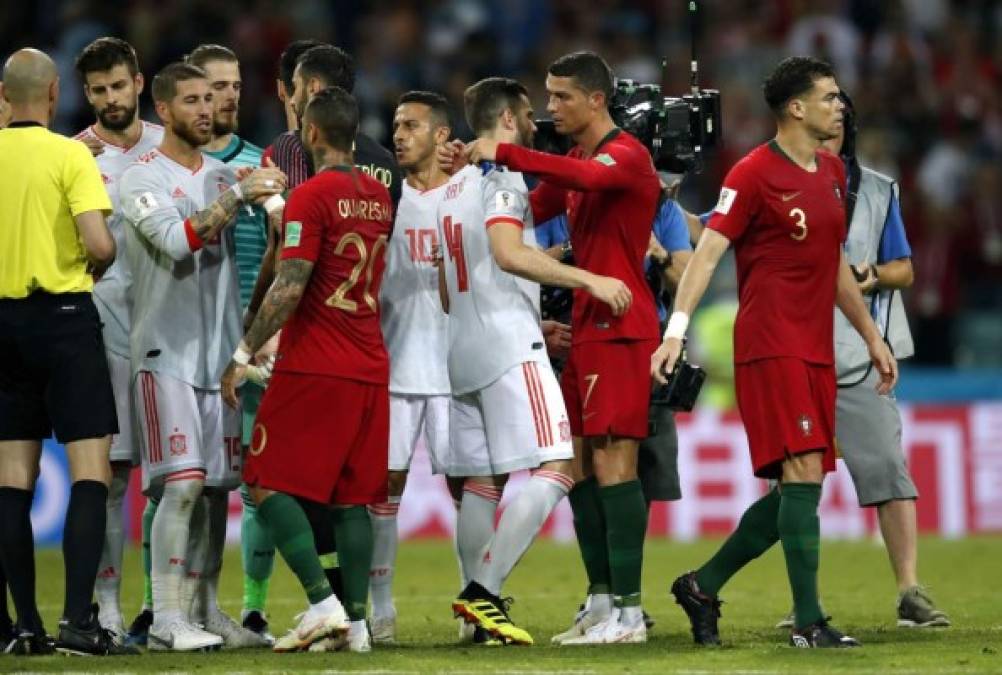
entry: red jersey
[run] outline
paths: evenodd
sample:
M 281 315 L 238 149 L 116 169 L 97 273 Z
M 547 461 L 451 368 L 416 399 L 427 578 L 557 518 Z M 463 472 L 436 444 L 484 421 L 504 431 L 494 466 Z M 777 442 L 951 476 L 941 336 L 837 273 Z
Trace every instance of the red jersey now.
M 811 173 L 789 159 L 774 141 L 755 148 L 731 169 L 724 181 L 719 200 L 707 226 L 730 239 L 735 249 L 739 296 L 739 308 L 734 331 L 734 359 L 737 364 L 770 357 L 795 357 L 810 363 L 824 365 L 833 364 L 833 313 L 842 246 L 847 234 L 844 194 L 846 181 L 842 160 L 822 150 L 816 153 L 817 170 Z
M 384 385 L 389 382 L 389 363 L 381 332 L 378 301 L 387 240 L 391 230 L 392 210 L 389 194 L 385 186 L 356 169 L 339 168 L 322 171 L 296 188 L 291 194 L 284 213 L 282 259 L 300 259 L 314 262 L 312 274 L 297 309 L 287 322 L 282 332 L 275 370 L 332 376 Z
M 576 265 L 593 273 L 622 280 L 633 293 L 632 305 L 622 317 L 613 317 L 610 307 L 581 289 L 575 289 L 572 316 L 574 343 L 628 339 L 656 339 L 659 334 L 659 322 L 652 293 L 645 279 L 644 260 L 651 235 L 660 186 L 650 155 L 640 142 L 627 133 L 615 128 L 599 145 L 589 158 L 577 146 L 564 157 L 535 151 L 515 145 L 502 143 L 497 150 L 497 161 L 512 169 L 537 175 L 542 180 L 530 196 L 535 223 L 541 223 L 566 211 Z

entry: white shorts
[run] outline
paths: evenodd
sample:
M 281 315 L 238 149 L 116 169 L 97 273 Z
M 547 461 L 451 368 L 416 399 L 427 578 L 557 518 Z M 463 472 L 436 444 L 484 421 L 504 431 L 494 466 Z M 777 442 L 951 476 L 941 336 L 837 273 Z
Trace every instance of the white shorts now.
M 408 471 L 417 442 L 423 436 L 430 459 L 433 473 L 442 474 L 447 472 L 449 464 L 449 427 L 450 395 L 411 395 L 390 393 L 389 471 Z
M 132 385 L 140 439 L 143 486 L 144 494 L 156 496 L 162 492 L 165 476 L 188 470 L 199 470 L 205 472 L 205 486 L 231 490 L 240 486 L 243 460 L 240 442 L 241 411 L 232 409 L 223 402 L 219 391 L 199 389 L 162 373 L 140 371 Z
M 134 466 L 140 465 L 140 457 L 138 441 L 134 433 L 135 429 L 133 412 L 134 408 L 130 389 L 131 369 L 131 361 L 128 357 L 106 350 L 106 354 L 115 402 L 116 411 L 119 425 L 119 433 L 112 436 L 110 451 L 110 462 L 127 462 Z
M 499 475 L 537 467 L 544 462 L 571 459 L 573 455 L 570 427 L 558 382 L 549 363 L 525 362 L 510 369 L 484 389 L 453 397 L 450 420 L 451 432 L 451 460 L 447 474 L 458 477 Z

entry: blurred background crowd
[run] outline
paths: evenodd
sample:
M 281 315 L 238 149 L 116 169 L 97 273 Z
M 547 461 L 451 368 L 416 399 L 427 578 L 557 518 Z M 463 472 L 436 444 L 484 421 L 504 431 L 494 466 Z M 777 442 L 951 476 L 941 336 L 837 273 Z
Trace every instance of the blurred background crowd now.
M 978 0 L 702 0 L 695 23 L 702 86 L 722 90 L 724 141 L 707 159 L 703 172 L 687 178 L 680 199 L 688 210 L 700 212 L 713 206 L 722 176 L 738 157 L 771 135 L 773 126 L 759 90 L 763 75 L 785 55 L 810 53 L 830 59 L 858 109 L 861 131 L 858 146 L 861 162 L 900 181 L 902 209 L 913 252 L 916 284 L 905 295 L 917 347 L 916 363 L 982 368 L 1002 366 L 1002 34 L 1002 1 Z M 241 59 L 244 82 L 240 134 L 262 146 L 284 129 L 284 116 L 275 95 L 276 64 L 283 47 L 293 39 L 310 37 L 340 45 L 354 54 L 358 62 L 357 94 L 364 110 L 364 129 L 389 145 L 389 124 L 398 94 L 414 88 L 434 89 L 459 105 L 464 88 L 481 77 L 501 74 L 519 78 L 532 90 L 539 115 L 545 116 L 544 77 L 547 64 L 560 54 L 585 47 L 607 58 L 618 76 L 646 82 L 662 82 L 660 59 L 667 56 L 666 93 L 687 92 L 691 33 L 686 0 L 368 0 L 121 0 L 35 0 L 23 3 L 3 2 L 0 11 L 0 44 L 6 54 L 26 45 L 48 50 L 59 64 L 64 89 L 56 129 L 75 133 L 93 120 L 72 67 L 75 55 L 94 38 L 112 33 L 134 44 L 147 77 L 202 42 L 217 42 L 233 48 Z M 460 114 L 456 115 L 457 136 L 469 134 Z M 724 280 L 717 292 L 725 297 L 734 288 Z M 148 108 L 143 117 L 156 120 Z

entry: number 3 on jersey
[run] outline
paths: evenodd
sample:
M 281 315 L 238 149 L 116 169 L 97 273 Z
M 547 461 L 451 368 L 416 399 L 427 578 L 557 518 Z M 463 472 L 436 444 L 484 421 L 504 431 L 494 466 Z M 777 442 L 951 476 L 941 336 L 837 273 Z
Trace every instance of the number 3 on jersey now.
M 363 270 L 367 273 L 362 299 L 373 312 L 377 310 L 378 302 L 371 292 L 371 286 L 373 278 L 373 267 L 377 258 L 377 254 L 381 248 L 385 248 L 387 241 L 387 235 L 380 235 L 373 245 L 371 252 L 367 248 L 365 241 L 358 233 L 350 232 L 340 238 L 335 249 L 335 254 L 342 256 L 349 245 L 355 247 L 359 254 L 359 258 L 350 273 L 349 278 L 340 284 L 334 293 L 326 301 L 326 305 L 353 313 L 358 310 L 357 300 L 348 298 L 348 294 L 358 282 Z
M 465 292 L 469 290 L 468 275 L 463 247 L 462 228 L 462 223 L 453 223 L 452 216 L 445 216 L 443 219 L 443 226 L 446 245 L 450 259 L 456 264 L 457 286 L 459 292 Z

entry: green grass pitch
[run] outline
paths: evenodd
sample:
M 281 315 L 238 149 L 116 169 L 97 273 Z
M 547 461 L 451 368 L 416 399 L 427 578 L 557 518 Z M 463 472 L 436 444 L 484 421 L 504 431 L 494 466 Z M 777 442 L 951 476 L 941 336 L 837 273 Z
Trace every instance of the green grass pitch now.
M 771 627 L 791 607 L 781 552 L 777 547 L 744 570 L 724 589 L 721 628 L 724 646 L 710 651 L 693 645 L 685 617 L 666 592 L 675 575 L 698 564 L 714 550 L 719 541 L 679 544 L 661 540 L 647 542 L 644 578 L 644 605 L 657 622 L 646 645 L 551 648 L 549 637 L 567 627 L 583 595 L 584 577 L 575 546 L 542 542 L 532 547 L 509 581 L 505 592 L 516 597 L 512 619 L 529 630 L 537 641 L 534 647 L 475 648 L 455 645 L 456 627 L 448 606 L 459 582 L 449 542 L 402 542 L 396 580 L 399 646 L 375 649 L 371 654 L 273 654 L 263 650 L 189 654 L 149 654 L 138 657 L 100 659 L 58 656 L 26 658 L 0 656 L 0 672 L 53 671 L 319 672 L 324 671 L 415 672 L 682 672 L 805 673 L 824 672 L 909 673 L 927 672 L 1002 673 L 1002 537 L 955 540 L 923 539 L 920 543 L 920 571 L 938 604 L 948 612 L 955 626 L 947 629 L 916 630 L 895 628 L 895 591 L 883 548 L 872 542 L 825 542 L 822 553 L 821 585 L 826 609 L 839 627 L 863 641 L 862 649 L 803 651 L 787 647 L 785 633 Z M 50 631 L 54 631 L 62 603 L 63 569 L 59 550 L 38 551 L 38 590 L 43 616 Z M 291 627 L 293 615 L 305 608 L 303 595 L 283 562 L 278 561 L 269 599 L 273 630 L 279 632 Z M 224 566 L 221 594 L 224 610 L 238 616 L 241 594 L 239 550 L 230 549 Z M 128 554 L 123 605 L 130 620 L 141 600 L 138 552 Z

